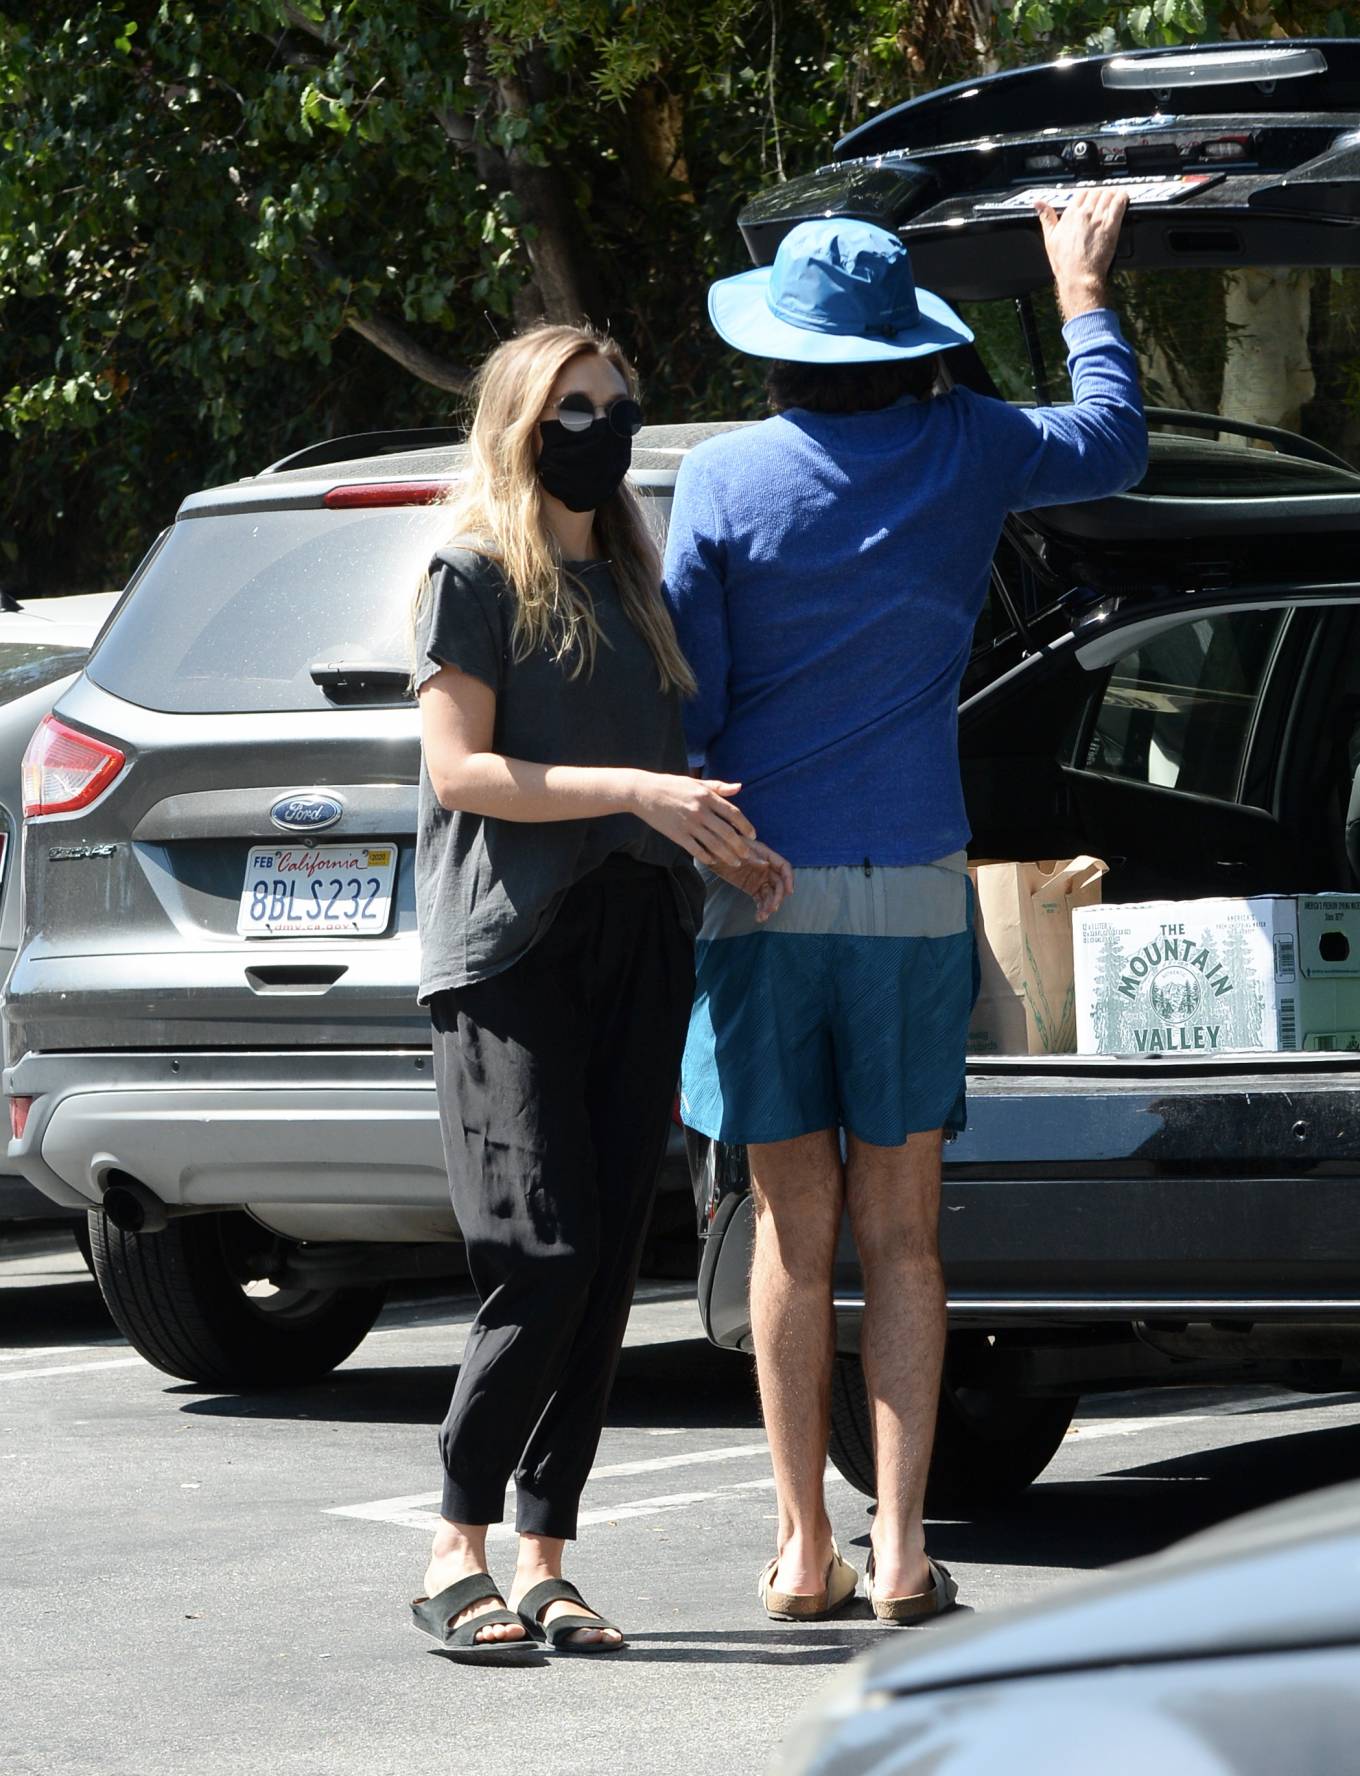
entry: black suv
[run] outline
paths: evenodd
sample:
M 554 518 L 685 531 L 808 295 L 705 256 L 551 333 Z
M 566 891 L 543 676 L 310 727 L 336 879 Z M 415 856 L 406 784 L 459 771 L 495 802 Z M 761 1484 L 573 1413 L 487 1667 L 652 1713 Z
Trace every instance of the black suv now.
M 1140 360 L 1151 430 L 1148 474 L 1125 496 L 1017 517 L 1007 525 L 964 688 L 960 739 L 978 858 L 1105 857 L 1105 899 L 1123 902 L 1360 887 L 1360 574 L 1360 42 L 1289 42 L 1099 57 L 1022 70 L 939 91 L 876 118 L 838 144 L 832 163 L 756 199 L 740 221 L 753 258 L 768 263 L 787 229 L 810 216 L 846 212 L 894 229 L 909 246 L 918 280 L 961 308 L 977 344 L 946 355 L 949 376 L 1022 402 L 1068 399 L 1059 326 L 1032 197 L 1086 180 L 1121 182 L 1132 198 L 1116 257 L 1118 307 Z M 946 1152 L 942 1237 L 952 1325 L 932 1486 L 934 1505 L 959 1508 L 1027 1485 L 1055 1453 L 1083 1390 L 1264 1377 L 1309 1391 L 1351 1386 L 1360 1368 L 1360 1053 L 991 1056 L 970 1061 L 970 1128 Z M 743 1151 L 690 1139 L 705 1242 L 699 1299 L 711 1338 L 745 1348 L 752 1216 Z M 852 1484 L 872 1494 L 873 1464 L 858 1346 L 863 1282 L 847 1230 L 838 1260 L 833 1459 Z

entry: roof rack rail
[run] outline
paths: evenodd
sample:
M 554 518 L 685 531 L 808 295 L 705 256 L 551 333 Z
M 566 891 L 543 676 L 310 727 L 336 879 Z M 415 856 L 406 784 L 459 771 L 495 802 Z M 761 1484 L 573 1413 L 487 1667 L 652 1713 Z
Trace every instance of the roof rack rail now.
M 302 448 L 272 463 L 258 473 L 264 475 L 408 450 L 460 444 L 466 441 L 466 431 L 450 427 L 428 427 L 366 432 L 341 436 Z

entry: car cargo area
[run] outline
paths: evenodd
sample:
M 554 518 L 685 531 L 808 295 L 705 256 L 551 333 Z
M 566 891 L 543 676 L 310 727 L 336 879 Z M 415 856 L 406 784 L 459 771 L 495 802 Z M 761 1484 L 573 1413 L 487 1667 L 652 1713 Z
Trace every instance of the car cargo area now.
M 1178 555 L 1174 537 L 1147 533 L 1127 559 L 1091 573 L 1089 532 L 1128 533 L 1138 517 L 1136 497 L 1034 516 L 1019 538 L 1026 550 L 1040 548 L 1055 582 L 1069 583 L 1017 648 L 1016 662 L 964 702 L 960 744 L 975 861 L 1096 858 L 1108 865 L 1097 894 L 1107 905 L 1349 893 L 1360 887 L 1356 784 L 1360 755 L 1360 593 L 1335 562 L 1309 554 L 1317 577 L 1290 582 L 1248 531 L 1224 547 L 1215 580 L 1189 545 Z M 1060 1071 L 1077 1057 L 1032 1053 L 1026 1063 Z M 1326 503 L 1338 524 L 1354 521 L 1350 497 Z M 1158 1065 L 1197 1066 L 1204 1057 L 1162 1055 Z M 1258 1054 L 1253 1059 L 1273 1066 L 1285 1058 Z M 1085 565 L 1087 583 L 1071 584 Z

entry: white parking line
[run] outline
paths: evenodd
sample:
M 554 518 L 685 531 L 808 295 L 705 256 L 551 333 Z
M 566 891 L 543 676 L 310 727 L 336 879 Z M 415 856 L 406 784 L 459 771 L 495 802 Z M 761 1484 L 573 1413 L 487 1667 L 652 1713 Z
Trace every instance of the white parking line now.
M 1082 1420 L 1074 1423 L 1070 1436 L 1078 1442 L 1139 1435 L 1146 1432 L 1205 1422 L 1216 1417 L 1242 1415 L 1297 1401 L 1297 1395 L 1282 1393 L 1210 1403 L 1193 1412 L 1169 1411 L 1158 1416 Z M 728 1494 L 773 1488 L 773 1479 L 769 1475 L 699 1491 L 655 1496 L 608 1505 L 593 1505 L 579 1515 L 579 1524 L 587 1526 L 678 1510 Z M 588 1483 L 742 1459 L 769 1458 L 765 1441 L 600 1465 L 593 1469 Z M 325 1509 L 327 1514 L 430 1531 L 437 1520 L 438 1490 Z M 511 1537 L 515 1532 L 508 1523 L 492 1527 L 492 1538 Z M 828 1480 L 837 1480 L 835 1468 L 827 1467 Z
M 1068 1436 L 1082 1443 L 1107 1438 L 1135 1435 L 1151 1429 L 1172 1425 L 1179 1426 L 1201 1422 L 1210 1415 L 1202 1413 L 1168 1415 L 1158 1417 L 1100 1420 L 1073 1424 Z
M 626 1477 L 741 1458 L 768 1457 L 768 1445 L 763 1442 L 611 1464 L 601 1464 L 591 1471 L 590 1484 L 602 1479 Z M 326 1513 L 411 1527 L 429 1528 L 437 1515 L 429 1508 L 440 1502 L 439 1490 L 415 1495 L 405 1495 L 351 1506 L 326 1508 Z M 642 1514 L 641 1507 L 661 1509 L 677 1507 L 668 1501 L 641 1501 L 639 1506 L 622 1505 L 614 1509 L 583 1515 L 580 1521 L 610 1521 L 621 1512 L 629 1516 Z M 697 1501 L 717 1495 L 705 1493 L 692 1495 L 672 1495 L 677 1499 Z M 739 1490 L 741 1486 L 764 1485 L 763 1481 L 740 1483 Z
M 1193 1424 L 1219 1417 L 1247 1416 L 1281 1406 L 1296 1406 L 1301 1398 L 1298 1394 L 1282 1391 L 1243 1399 L 1231 1398 L 1201 1405 L 1194 1412 L 1172 1411 L 1157 1416 L 1075 1420 L 1069 1435 L 1082 1442 L 1112 1437 L 1132 1435 L 1162 1427 Z
M 578 1515 L 578 1528 L 588 1527 L 680 1509 L 702 1502 L 709 1502 L 724 1495 L 756 1490 L 772 1490 L 775 1484 L 772 1475 L 757 1480 L 735 1483 L 700 1492 L 658 1496 L 582 1512 Z M 511 1523 L 492 1525 L 488 1535 L 488 1541 L 511 1540 L 518 1534 Z M 436 1518 L 432 1512 L 422 1522 L 421 1527 L 432 1525 Z
M 736 1446 L 726 1446 L 716 1450 L 682 1453 L 672 1456 L 650 1458 L 598 1466 L 592 1470 L 591 1479 L 637 1475 L 708 1462 L 768 1455 L 768 1443 L 762 1442 Z
M 588 1527 L 682 1509 L 730 1494 L 774 1489 L 774 1478 L 768 1475 L 753 1480 L 733 1483 L 702 1491 L 647 1497 L 582 1511 L 578 1517 L 578 1527 Z M 388 1510 L 379 1514 L 373 1506 L 331 1508 L 327 1514 L 349 1516 L 432 1532 L 438 1520 L 438 1510 L 410 1508 Z M 488 1540 L 512 1540 L 518 1534 L 511 1522 L 491 1525 Z M 435 1494 L 426 1496 L 436 1505 L 440 1495 Z M 398 1501 L 379 1501 L 394 1506 Z
M 12 1362 L 61 1355 L 63 1356 L 103 1348 L 127 1348 L 123 1340 L 107 1340 L 102 1345 L 92 1344 L 77 1344 L 52 1347 L 33 1347 L 0 1351 L 0 1362 Z
M 146 1368 L 151 1368 L 141 1356 L 75 1365 L 50 1366 L 32 1370 L 10 1372 L 0 1376 L 0 1383 L 63 1375 L 87 1373 L 102 1370 L 135 1366 Z

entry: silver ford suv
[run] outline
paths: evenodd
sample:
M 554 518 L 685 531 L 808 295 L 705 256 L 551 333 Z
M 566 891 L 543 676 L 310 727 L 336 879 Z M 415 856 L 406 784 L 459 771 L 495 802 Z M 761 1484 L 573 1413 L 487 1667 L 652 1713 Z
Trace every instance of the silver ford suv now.
M 412 593 L 448 522 L 436 504 L 458 469 L 451 432 L 340 439 L 293 456 L 251 479 L 191 496 L 143 563 L 86 669 L 39 728 L 25 758 L 25 928 L 6 1003 L 13 1164 L 58 1204 L 89 1210 L 95 1270 L 111 1311 L 136 1349 L 168 1372 L 217 1387 L 285 1384 L 322 1373 L 351 1353 L 373 1322 L 389 1280 L 455 1268 L 460 1252 L 438 1134 L 427 1015 L 416 1005 L 417 949 L 413 888 L 419 725 L 408 690 Z M 634 479 L 663 502 L 692 429 L 656 428 L 640 436 Z M 669 1174 L 689 1201 L 682 1142 L 675 1129 Z

